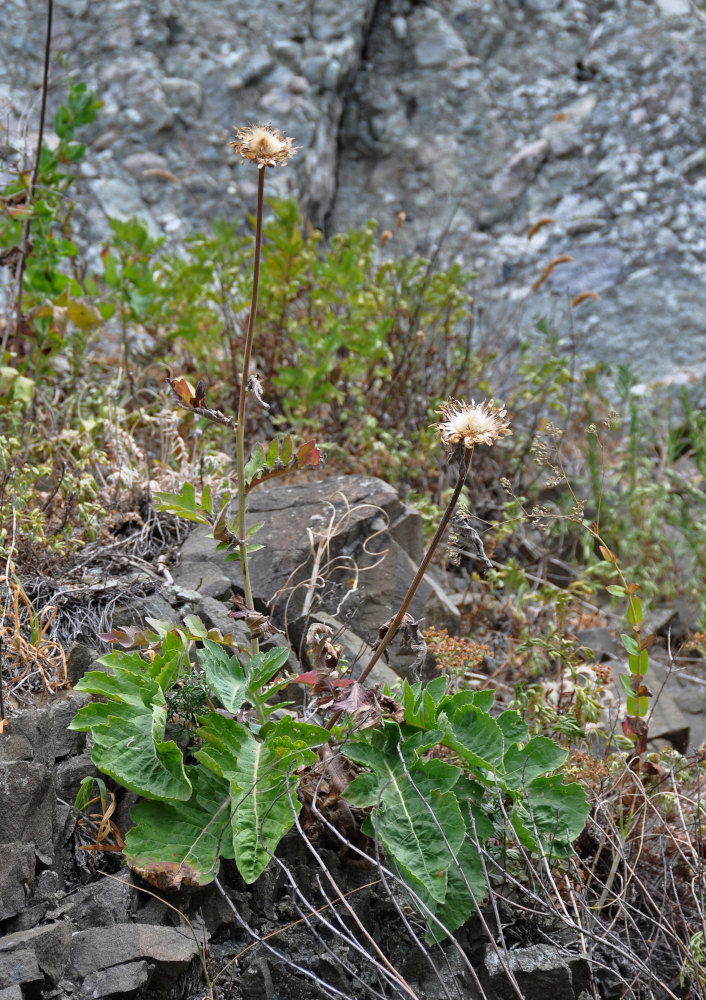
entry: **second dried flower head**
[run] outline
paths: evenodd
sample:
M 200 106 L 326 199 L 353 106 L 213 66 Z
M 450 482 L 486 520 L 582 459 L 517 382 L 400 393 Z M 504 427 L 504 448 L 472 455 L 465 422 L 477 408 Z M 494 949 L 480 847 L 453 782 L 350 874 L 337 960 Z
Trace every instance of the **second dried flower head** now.
M 284 136 L 281 131 L 270 124 L 262 124 L 241 129 L 236 127 L 235 139 L 229 143 L 240 156 L 253 162 L 259 167 L 285 165 L 288 159 L 295 155 L 299 148 L 294 146 L 292 138 Z
M 469 404 L 450 397 L 437 412 L 443 419 L 437 424 L 443 444 L 456 450 L 458 448 L 468 450 L 481 443 L 491 445 L 502 436 L 511 433 L 505 409 L 497 406 L 493 401 L 484 401 L 478 404 L 473 401 Z

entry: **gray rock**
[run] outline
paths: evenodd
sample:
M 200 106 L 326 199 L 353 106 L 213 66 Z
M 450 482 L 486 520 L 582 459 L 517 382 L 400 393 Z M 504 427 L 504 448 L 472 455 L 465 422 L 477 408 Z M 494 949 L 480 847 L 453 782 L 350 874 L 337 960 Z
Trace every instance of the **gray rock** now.
M 5 959 L 15 959 L 24 970 L 26 961 L 25 956 L 29 953 L 35 960 L 39 968 L 50 984 L 55 986 L 60 980 L 68 964 L 71 938 L 71 929 L 68 921 L 57 922 L 6 935 L 0 939 L 0 970 Z M 30 961 L 26 966 L 28 973 L 34 976 L 34 967 Z M 25 982 L 29 980 L 16 978 L 9 982 Z M 0 973 L 0 986 L 10 985 L 2 981 L 2 973 Z
M 156 153 L 148 151 L 131 154 L 123 160 L 123 166 L 133 175 L 138 177 L 147 170 L 169 170 L 169 165 L 168 160 L 164 157 Z
M 54 757 L 51 736 L 51 723 L 49 710 L 45 708 L 35 708 L 34 710 L 21 713 L 8 721 L 7 727 L 0 738 L 0 762 L 25 761 L 35 761 L 48 765 L 53 764 Z
M 85 673 L 92 668 L 97 655 L 97 650 L 80 643 L 75 643 L 68 652 L 67 661 L 67 671 L 69 682 L 74 687 Z
M 33 842 L 43 859 L 50 862 L 53 852 L 52 842 L 55 795 L 50 770 L 42 764 L 25 761 L 0 763 L 0 844 L 12 842 Z
M 549 277 L 549 281 L 554 288 L 570 295 L 575 295 L 582 291 L 592 290 L 600 293 L 617 284 L 620 279 L 624 262 L 624 253 L 616 246 L 590 246 L 584 248 L 576 249 L 571 252 L 574 262 L 567 262 L 556 267 Z
M 468 55 L 464 42 L 440 12 L 430 7 L 424 6 L 416 9 L 407 23 L 414 50 L 415 61 L 420 69 L 427 69 L 446 66 L 452 61 Z
M 60 693 L 53 701 L 49 709 L 50 727 L 50 735 L 54 760 L 62 760 L 68 757 L 81 753 L 85 747 L 86 739 L 85 733 L 75 732 L 67 728 L 79 709 L 90 701 L 90 695 L 80 692 L 69 691 Z
M 0 1000 L 24 1000 L 24 995 L 20 986 L 16 985 L 14 986 L 9 986 L 3 989 L 0 989 Z
M 129 962 L 114 966 L 106 971 L 99 971 L 88 974 L 83 981 L 82 988 L 82 996 L 91 1000 L 98 1000 L 103 997 L 110 997 L 127 995 L 136 992 L 148 983 L 150 979 L 150 967 L 147 961 L 142 961 Z
M 408 214 L 398 245 L 427 252 L 440 248 L 442 259 L 458 260 L 480 274 L 486 320 L 502 348 L 513 340 L 518 324 L 501 323 L 507 301 L 518 302 L 554 254 L 584 251 L 597 243 L 622 250 L 624 261 L 600 302 L 582 306 L 591 335 L 583 338 L 582 355 L 596 360 L 635 358 L 643 377 L 662 377 L 706 352 L 702 319 L 706 305 L 704 213 L 703 21 L 689 0 L 605 4 L 540 0 L 449 0 L 442 5 L 362 0 L 316 4 L 307 12 L 293 0 L 278 6 L 274 25 L 269 5 L 251 0 L 224 0 L 205 15 L 199 0 L 182 0 L 175 15 L 157 6 L 90 5 L 84 0 L 66 0 L 58 14 L 57 40 L 69 74 L 96 87 L 105 104 L 88 136 L 89 149 L 74 196 L 88 209 L 81 215 L 82 238 L 95 250 L 108 234 L 105 215 L 148 217 L 151 232 L 191 233 L 217 215 L 243 220 L 253 205 L 256 185 L 245 167 L 235 172 L 225 153 L 236 95 L 239 121 L 274 120 L 304 148 L 286 169 L 268 174 L 269 189 L 300 195 L 307 215 L 333 232 L 375 217 L 388 229 L 402 206 Z M 31 6 L 10 1 L 12 30 L 0 34 L 0 96 L 8 95 L 10 142 L 38 82 L 34 58 L 43 41 L 43 25 Z M 520 336 L 538 313 L 561 315 L 566 292 L 548 283 L 520 320 Z M 504 236 L 523 234 L 542 215 L 559 220 L 509 257 Z M 584 197 L 590 189 L 603 204 L 601 209 L 558 219 L 566 196 Z M 178 185 L 140 179 L 150 156 L 186 182 Z M 677 242 L 667 281 L 660 247 L 666 232 Z M 527 151 L 543 141 L 550 147 L 539 167 Z M 49 120 L 62 96 L 58 88 L 50 93 Z M 482 252 L 478 252 L 478 223 L 484 227 Z M 509 167 L 518 149 L 527 161 Z M 82 42 L 87 30 L 95 41 L 89 50 Z M 627 280 L 642 269 L 641 281 Z
M 254 598 L 261 607 L 273 607 L 275 621 L 282 627 L 300 616 L 303 610 L 323 610 L 338 617 L 352 609 L 349 628 L 363 639 L 374 641 L 379 627 L 395 613 L 414 576 L 416 564 L 397 541 L 398 537 L 418 556 L 423 548 L 422 523 L 417 512 L 403 505 L 394 489 L 380 480 L 367 477 L 341 476 L 325 480 L 284 487 L 263 488 L 252 496 L 249 511 L 251 523 L 262 522 L 266 547 L 251 556 L 250 567 Z M 460 614 L 434 580 L 424 579 L 411 605 L 410 614 L 454 631 Z M 219 564 L 235 586 L 243 586 L 238 562 L 223 563 L 212 541 L 195 531 L 185 543 L 179 573 L 191 577 L 212 560 Z M 199 606 L 216 625 L 217 615 L 205 598 Z M 358 583 L 356 589 L 347 594 L 352 579 Z M 317 586 L 311 590 L 312 574 L 317 577 Z M 222 628 L 232 621 L 226 618 L 218 627 Z M 318 557 L 312 555 L 312 542 Z
M 668 16 L 684 16 L 691 14 L 691 6 L 688 0 L 657 0 L 658 5 L 663 13 Z
M 495 197 L 504 201 L 511 201 L 522 195 L 531 181 L 532 181 L 550 152 L 550 142 L 545 138 L 541 138 L 529 143 L 518 150 L 491 183 L 491 191 Z
M 24 910 L 34 884 L 35 876 L 35 860 L 33 843 L 27 842 L 21 843 L 7 843 L 2 845 L 2 864 L 0 868 L 0 923 Z
M 704 697 L 706 689 L 701 685 L 682 676 L 679 670 L 670 671 L 651 654 L 648 673 L 646 677 L 648 686 L 656 698 L 650 700 L 651 715 L 649 719 L 649 738 L 666 740 L 682 753 L 697 750 L 706 740 L 706 704 Z
M 100 773 L 92 762 L 90 753 L 84 753 L 74 757 L 70 757 L 56 764 L 54 770 L 54 781 L 57 796 L 72 805 L 75 800 L 81 783 L 84 777 L 91 775 L 95 777 L 100 776 Z
M 624 655 L 623 647 L 616 639 L 608 627 L 593 627 L 576 631 L 576 638 L 579 645 L 587 647 L 592 651 L 594 659 L 600 661 L 611 660 Z
M 180 563 L 174 573 L 174 585 L 180 591 L 192 592 L 202 598 L 211 598 L 220 601 L 226 600 L 233 593 L 231 581 L 219 563 L 210 560 L 199 563 L 193 556 L 201 544 L 202 535 L 192 533 L 183 544 Z
M 16 949 L 11 952 L 0 951 L 0 988 L 3 992 L 7 989 L 20 984 L 30 986 L 41 987 L 44 978 L 33 951 L 29 949 Z M 24 991 L 20 990 L 20 995 L 24 997 Z
M 138 963 L 146 960 L 155 966 L 152 982 L 162 984 L 171 982 L 189 966 L 198 953 L 198 949 L 190 933 L 181 929 L 143 924 L 122 924 L 107 928 L 95 928 L 80 931 L 74 934 L 71 941 L 71 967 L 73 975 L 82 980 L 94 973 L 129 963 Z
M 90 927 L 107 927 L 128 922 L 137 904 L 136 898 L 138 894 L 133 887 L 132 876 L 127 870 L 114 877 L 106 877 L 101 880 L 79 888 L 60 902 L 59 912 L 71 921 L 72 925 L 78 930 Z
M 114 178 L 100 178 L 90 183 L 92 192 L 99 202 L 106 216 L 110 218 L 126 221 L 133 217 L 138 217 L 146 223 L 151 237 L 160 235 L 160 230 L 151 214 L 142 201 L 138 189 L 127 181 Z
M 192 80 L 175 77 L 166 77 L 161 80 L 161 85 L 169 104 L 182 110 L 197 111 L 201 108 L 203 100 L 203 92 L 199 83 Z
M 578 1000 L 578 995 L 587 983 L 586 961 L 577 956 L 571 955 L 551 945 L 542 944 L 501 953 L 503 960 L 514 976 L 522 994 L 528 1000 L 543 1000 L 548 996 L 560 997 L 564 1000 Z M 486 948 L 484 968 L 491 989 L 498 1000 L 510 1000 L 518 995 L 510 982 L 496 951 L 490 945 Z

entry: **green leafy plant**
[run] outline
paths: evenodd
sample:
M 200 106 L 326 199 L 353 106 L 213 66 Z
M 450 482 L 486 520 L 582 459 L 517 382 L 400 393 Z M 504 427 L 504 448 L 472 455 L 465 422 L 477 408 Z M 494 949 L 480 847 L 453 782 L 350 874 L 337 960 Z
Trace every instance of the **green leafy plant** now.
M 96 282 L 75 266 L 78 250 L 71 237 L 72 201 L 67 195 L 75 178 L 73 171 L 85 152 L 85 146 L 75 140 L 76 132 L 92 122 L 102 102 L 82 83 L 70 84 L 67 101 L 59 107 L 53 124 L 58 143 L 52 148 L 43 143 L 38 156 L 36 175 L 20 163 L 15 177 L 0 193 L 0 248 L 6 248 L 2 256 L 9 262 L 17 261 L 22 271 L 22 297 L 19 306 L 24 318 L 20 329 L 15 329 L 15 352 L 20 356 L 26 352 L 25 366 L 28 376 L 34 378 L 46 369 L 47 361 L 63 348 L 68 321 L 80 330 L 100 322 L 103 317 L 94 307 L 84 302 L 84 296 L 95 295 Z M 8 325 L 3 341 L 3 353 L 11 330 Z M 108 305 L 104 310 L 107 315 L 111 310 Z
M 87 673 L 76 687 L 107 699 L 81 708 L 70 728 L 94 734 L 93 760 L 101 771 L 144 798 L 133 810 L 134 827 L 127 833 L 125 855 L 132 867 L 163 884 L 205 884 L 215 876 L 219 857 L 234 858 L 246 882 L 256 881 L 302 807 L 295 793 L 303 772 L 318 762 L 315 748 L 331 742 L 364 770 L 347 787 L 343 797 L 353 806 L 369 813 L 362 832 L 378 837 L 420 900 L 430 923 L 430 933 L 439 939 L 462 924 L 486 891 L 480 849 L 491 840 L 500 846 L 512 832 L 529 851 L 542 851 L 554 858 L 567 856 L 585 821 L 588 807 L 583 789 L 553 773 L 565 763 L 567 752 L 545 737 L 528 738 L 528 728 L 516 711 L 491 716 L 492 692 L 447 693 L 447 677 L 440 677 L 426 685 L 403 683 L 404 723 L 387 720 L 382 728 L 350 733 L 346 722 L 332 731 L 294 718 L 270 701 L 291 679 L 276 679 L 289 653 L 285 648 L 256 653 L 242 665 L 221 640 L 204 638 L 197 654 L 202 682 L 219 708 L 200 712 L 188 752 L 166 737 L 169 696 L 195 668 L 189 664 L 189 639 L 204 628 L 192 617 L 188 629 L 160 627 L 148 657 L 136 652 L 109 653 L 101 661 L 110 671 Z
M 245 460 L 245 411 L 247 398 L 266 409 L 261 386 L 249 376 L 258 301 L 265 168 L 292 155 L 291 142 L 269 127 L 239 131 L 235 150 L 259 166 L 252 294 L 244 344 L 237 421 L 207 406 L 203 381 L 193 389 L 183 377 L 167 379 L 179 407 L 236 431 L 236 514 L 229 517 L 229 493 L 216 500 L 207 486 L 199 496 L 188 481 L 180 492 L 157 496 L 159 507 L 210 527 L 222 550 L 240 561 L 243 577 L 242 617 L 250 630 L 250 648 L 229 652 L 227 637 L 212 636 L 193 616 L 182 629 L 159 625 L 156 637 L 136 630 L 106 637 L 120 643 L 149 645 L 148 657 L 136 652 L 112 653 L 102 659 L 111 673 L 89 672 L 78 686 L 108 700 L 81 708 L 71 727 L 93 732 L 95 763 L 102 771 L 145 799 L 132 810 L 135 826 L 126 835 L 125 854 L 132 867 L 162 885 L 203 884 L 215 878 L 220 857 L 233 858 L 246 883 L 255 882 L 302 809 L 296 786 L 323 761 L 314 750 L 341 751 L 366 772 L 357 776 L 344 793 L 355 808 L 370 811 L 362 830 L 379 839 L 421 902 L 433 938 L 439 939 L 465 921 L 487 884 L 479 849 L 491 837 L 502 839 L 507 822 L 524 847 L 562 858 L 587 817 L 586 797 L 578 785 L 564 785 L 561 775 L 551 775 L 566 759 L 566 752 L 541 736 L 528 741 L 528 729 L 515 712 L 491 716 L 492 694 L 464 692 L 447 696 L 447 678 L 403 688 L 403 706 L 364 687 L 364 681 L 399 627 L 414 629 L 407 609 L 458 503 L 476 443 L 492 444 L 509 431 L 505 410 L 489 402 L 467 405 L 451 398 L 440 409 L 439 433 L 459 471 L 457 483 L 404 601 L 388 624 L 359 682 L 330 678 L 340 654 L 320 625 L 311 640 L 316 690 L 332 716 L 326 728 L 303 721 L 270 701 L 291 679 L 278 676 L 289 655 L 286 647 L 261 652 L 259 642 L 270 631 L 268 618 L 255 611 L 248 570 L 249 541 L 258 526 L 246 527 L 246 500 L 252 488 L 293 469 L 319 466 L 320 454 L 313 440 L 296 449 L 289 434 L 255 447 Z M 189 652 L 191 640 L 198 640 L 197 658 L 208 711 L 194 709 L 194 730 L 185 753 L 167 735 L 167 706 L 176 702 L 171 690 L 185 683 L 193 670 Z M 491 791 L 501 806 L 493 812 Z M 368 725 L 384 727 L 368 736 Z M 350 726 L 363 718 L 362 731 Z
M 112 652 L 100 660 L 111 672 L 88 672 L 75 688 L 103 696 L 107 701 L 84 706 L 71 723 L 73 730 L 93 732 L 93 760 L 101 771 L 145 799 L 132 813 L 136 823 L 126 839 L 126 856 L 131 865 L 149 875 L 171 875 L 173 885 L 207 883 L 214 877 L 219 857 L 235 857 L 245 881 L 254 881 L 265 867 L 271 852 L 296 818 L 287 794 L 296 788 L 296 769 L 317 759 L 310 749 L 330 738 L 326 729 L 297 721 L 288 716 L 274 722 L 265 722 L 274 708 L 267 702 L 286 682 L 273 680 L 288 656 L 286 648 L 253 655 L 242 668 L 237 656 L 230 655 L 222 643 L 205 638 L 198 654 L 204 684 L 228 713 L 239 713 L 248 704 L 257 720 L 245 725 L 211 710 L 200 715 L 195 737 L 200 747 L 194 755 L 198 763 L 186 764 L 182 750 L 166 736 L 168 698 L 189 675 L 188 634 L 182 629 L 162 629 L 158 645 L 147 658 L 136 652 Z
M 368 729 L 366 738 L 349 739 L 341 752 L 368 770 L 354 779 L 343 795 L 350 804 L 372 810 L 362 829 L 372 837 L 378 837 L 419 899 L 428 918 L 430 939 L 439 940 L 462 925 L 486 893 L 487 877 L 480 850 L 492 840 L 498 849 L 514 835 L 526 849 L 560 858 L 572 853 L 572 843 L 583 828 L 588 812 L 584 790 L 577 784 L 565 784 L 561 775 L 552 774 L 566 761 L 567 752 L 545 737 L 528 738 L 529 729 L 516 711 L 490 715 L 494 693 L 486 691 L 447 693 L 448 678 L 441 676 L 426 685 L 403 683 L 404 725 L 387 721 L 382 731 Z

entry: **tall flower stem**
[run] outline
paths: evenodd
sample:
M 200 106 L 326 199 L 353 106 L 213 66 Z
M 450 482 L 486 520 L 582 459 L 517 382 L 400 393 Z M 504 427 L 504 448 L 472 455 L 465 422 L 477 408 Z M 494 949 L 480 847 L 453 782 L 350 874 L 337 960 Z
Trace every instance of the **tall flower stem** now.
M 380 644 L 373 653 L 358 682 L 363 684 L 391 641 L 394 637 L 424 576 L 434 554 L 444 534 L 453 513 L 456 507 L 466 480 L 472 455 L 472 449 L 467 449 L 463 453 L 459 475 L 454 491 L 432 539 L 419 566 L 397 613 Z M 326 726 L 330 730 L 342 713 L 338 712 Z
M 249 573 L 246 538 L 246 500 L 244 476 L 245 462 L 245 414 L 247 387 L 254 334 L 259 288 L 265 167 L 261 165 L 258 169 L 258 186 L 252 296 L 247 328 L 242 368 L 236 435 L 236 465 L 238 489 L 238 535 L 245 604 L 247 608 L 254 610 L 252 591 Z M 258 653 L 259 645 L 257 638 L 253 636 L 251 644 L 253 654 Z
M 53 0 L 48 0 L 40 114 L 36 153 L 27 194 L 27 205 L 32 205 L 38 177 L 45 122 L 51 47 L 51 42 L 53 11 Z M 20 244 L 20 254 L 16 277 L 15 332 L 16 344 L 19 343 L 22 327 L 22 306 L 26 261 L 30 251 L 30 225 L 32 220 L 30 214 L 23 222 Z M 4 356 L 7 346 L 10 327 L 9 321 L 5 327 L 0 348 L 0 357 Z

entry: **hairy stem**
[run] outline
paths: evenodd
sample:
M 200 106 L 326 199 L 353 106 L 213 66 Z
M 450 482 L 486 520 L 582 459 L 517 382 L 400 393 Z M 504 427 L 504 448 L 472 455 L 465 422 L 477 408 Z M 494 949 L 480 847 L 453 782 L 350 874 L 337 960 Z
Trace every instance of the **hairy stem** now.
M 36 154 L 27 194 L 27 205 L 32 205 L 39 169 L 46 113 L 46 105 L 51 47 L 51 37 L 53 13 L 53 0 L 48 0 L 41 101 L 39 127 Z M 30 232 L 31 216 L 27 216 L 23 223 L 20 246 L 20 254 L 16 277 L 15 338 L 19 341 L 22 324 L 22 307 L 24 276 L 26 259 L 30 252 Z M 0 351 L 0 356 L 4 355 L 7 345 L 10 327 L 9 321 L 5 328 Z
M 465 483 L 472 454 L 472 450 L 466 450 L 461 461 L 461 466 L 457 483 L 451 498 L 410 586 L 390 627 L 378 647 L 373 653 L 369 662 L 359 679 L 360 684 L 364 683 L 374 666 L 378 661 L 396 633 L 409 606 L 425 574 L 431 560 L 443 536 L 460 497 L 462 489 Z M 330 730 L 343 712 L 339 712 L 332 718 L 327 727 Z
M 252 296 L 246 336 L 242 368 L 236 435 L 236 461 L 238 492 L 238 534 L 245 603 L 247 608 L 254 610 L 254 606 L 248 565 L 245 516 L 246 512 L 246 495 L 244 487 L 245 449 L 245 413 L 247 386 L 252 349 L 258 299 L 262 232 L 262 221 L 264 197 L 264 181 L 265 167 L 259 167 Z M 253 636 L 251 643 L 253 655 L 258 652 L 259 646 L 257 638 Z

